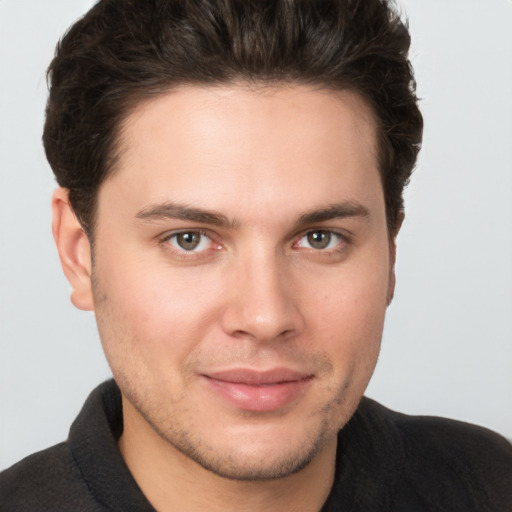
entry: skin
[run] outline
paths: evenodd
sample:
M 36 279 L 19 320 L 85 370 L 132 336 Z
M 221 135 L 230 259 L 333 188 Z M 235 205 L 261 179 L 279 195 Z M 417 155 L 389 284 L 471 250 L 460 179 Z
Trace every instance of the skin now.
M 353 414 L 371 376 L 378 356 L 386 308 L 394 291 L 394 242 L 387 233 L 383 192 L 377 165 L 376 126 L 369 107 L 356 94 L 290 86 L 262 89 L 239 84 L 220 87 L 182 87 L 138 106 L 122 125 L 120 164 L 99 190 L 93 266 L 89 241 L 73 214 L 64 189 L 57 190 L 53 200 L 55 237 L 65 272 L 73 287 L 72 300 L 79 309 L 94 310 L 105 353 L 123 395 L 124 432 L 118 445 L 142 491 L 158 510 L 320 510 L 333 482 L 337 433 Z M 285 368 L 306 376 L 291 400 L 268 410 L 255 410 L 228 399 L 212 385 L 211 374 L 241 368 L 262 372 Z M 256 408 L 268 398 L 264 389 Z

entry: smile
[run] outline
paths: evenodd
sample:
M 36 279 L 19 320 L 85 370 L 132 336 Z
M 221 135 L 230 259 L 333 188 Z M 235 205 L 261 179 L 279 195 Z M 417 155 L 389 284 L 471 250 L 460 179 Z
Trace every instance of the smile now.
M 237 408 L 249 411 L 262 412 L 274 411 L 282 408 L 295 400 L 302 395 L 312 380 L 312 375 L 285 369 L 277 369 L 263 372 L 246 369 L 235 369 L 226 371 L 210 373 L 203 376 L 210 389 Z

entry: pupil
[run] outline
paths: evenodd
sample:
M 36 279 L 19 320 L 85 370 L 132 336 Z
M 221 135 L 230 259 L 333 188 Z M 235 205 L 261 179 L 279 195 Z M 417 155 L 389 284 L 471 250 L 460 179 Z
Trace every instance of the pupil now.
M 193 250 L 198 246 L 200 241 L 200 237 L 199 233 L 189 232 L 191 233 L 182 233 L 177 235 L 177 241 L 180 247 L 186 250 Z
M 322 249 L 326 248 L 329 244 L 331 240 L 331 236 L 330 232 L 326 231 L 315 231 L 317 232 L 312 232 L 308 234 L 307 238 L 309 243 L 313 248 L 318 249 Z

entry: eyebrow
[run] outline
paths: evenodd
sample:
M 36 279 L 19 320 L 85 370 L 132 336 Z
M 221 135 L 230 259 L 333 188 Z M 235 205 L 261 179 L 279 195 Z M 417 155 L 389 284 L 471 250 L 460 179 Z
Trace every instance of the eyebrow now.
M 158 204 L 150 205 L 139 210 L 135 217 L 142 220 L 155 220 L 176 219 L 225 227 L 233 227 L 236 223 L 229 220 L 225 215 L 195 207 L 188 206 L 188 205 L 169 202 Z
M 135 217 L 142 220 L 158 220 L 175 219 L 230 228 L 235 228 L 239 225 L 238 221 L 229 219 L 224 215 L 220 213 L 178 203 L 166 202 L 147 206 L 138 211 Z M 324 222 L 335 219 L 354 217 L 361 217 L 365 218 L 370 217 L 370 212 L 368 208 L 357 202 L 348 201 L 346 202 L 332 204 L 322 208 L 304 212 L 300 215 L 296 224 L 299 226 Z
M 304 213 L 298 219 L 298 225 L 304 225 L 324 222 L 335 219 L 355 217 L 370 218 L 370 210 L 362 204 L 350 201 L 332 204 L 324 208 L 312 210 Z

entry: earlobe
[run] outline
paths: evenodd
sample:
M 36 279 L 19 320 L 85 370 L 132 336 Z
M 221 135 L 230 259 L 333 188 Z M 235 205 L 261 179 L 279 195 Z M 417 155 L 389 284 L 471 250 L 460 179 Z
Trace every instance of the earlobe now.
M 395 266 L 396 258 L 396 239 L 401 227 L 405 217 L 404 211 L 402 209 L 398 215 L 396 226 L 395 230 L 392 237 L 389 242 L 390 246 L 389 271 L 388 282 L 387 303 L 388 307 L 391 303 L 394 296 L 395 287 L 396 283 Z
M 68 198 L 68 189 L 58 188 L 54 193 L 52 199 L 52 230 L 63 270 L 72 288 L 71 301 L 78 309 L 92 311 L 94 307 L 91 279 L 92 271 L 91 249 L 89 240 L 87 236 L 75 215 Z
M 388 291 L 386 301 L 387 299 L 387 305 L 388 307 L 391 303 L 394 296 L 395 285 L 396 283 L 396 278 L 395 274 L 394 265 L 391 266 L 388 282 Z

